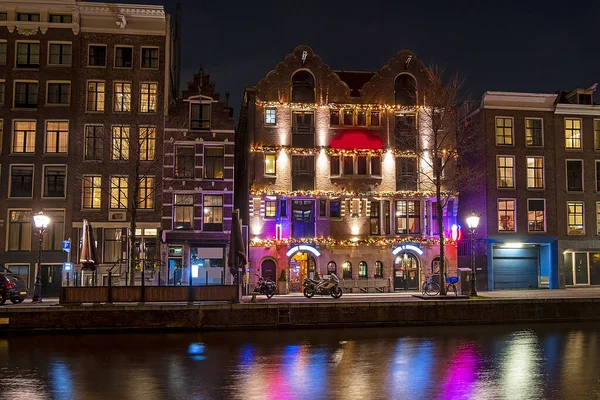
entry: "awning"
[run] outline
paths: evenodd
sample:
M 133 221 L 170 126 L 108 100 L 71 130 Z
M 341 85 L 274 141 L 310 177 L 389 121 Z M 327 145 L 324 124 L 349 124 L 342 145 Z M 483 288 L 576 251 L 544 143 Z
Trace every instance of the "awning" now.
M 375 133 L 365 129 L 354 129 L 350 130 L 344 130 L 339 132 L 330 142 L 330 148 L 334 149 L 357 150 L 379 150 L 383 149 L 383 140 Z

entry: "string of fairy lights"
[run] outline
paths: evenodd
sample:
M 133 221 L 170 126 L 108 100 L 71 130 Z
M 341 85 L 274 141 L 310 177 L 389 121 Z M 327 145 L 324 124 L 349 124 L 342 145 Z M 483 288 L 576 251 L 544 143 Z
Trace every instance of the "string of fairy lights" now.
M 282 107 L 300 109 L 312 109 L 327 108 L 335 110 L 342 110 L 346 109 L 359 110 L 391 110 L 409 112 L 417 112 L 424 107 L 418 106 L 390 105 L 384 104 L 363 104 L 341 103 L 306 103 L 290 102 L 268 101 L 257 101 L 255 105 L 263 107 Z
M 440 245 L 440 238 L 414 237 L 393 237 L 342 239 L 334 239 L 330 237 L 314 237 L 316 238 L 288 239 L 266 239 L 254 238 L 250 240 L 250 246 L 262 246 L 266 247 L 279 246 L 288 246 L 306 244 L 327 247 L 347 247 L 370 246 L 394 246 L 409 243 L 419 244 L 423 246 Z M 450 245 L 456 244 L 451 238 L 445 238 L 444 243 Z
M 381 149 L 345 149 L 333 148 L 326 146 L 311 148 L 302 148 L 282 145 L 280 146 L 254 146 L 250 148 L 250 153 L 279 153 L 281 150 L 288 154 L 299 155 L 313 155 L 317 154 L 336 155 L 360 155 L 379 156 L 389 154 L 399 157 L 414 157 L 418 155 L 418 153 L 412 150 L 407 150 L 391 149 L 387 150 Z
M 297 197 L 326 197 L 330 198 L 345 197 L 393 198 L 405 198 L 436 197 L 436 191 L 414 191 L 410 190 L 396 191 L 379 191 L 369 190 L 365 191 L 341 190 L 332 191 L 322 190 L 301 190 L 293 191 L 264 188 L 262 189 L 253 189 L 249 192 L 254 196 L 274 196 Z M 452 197 L 458 195 L 458 193 L 443 191 L 441 193 L 441 197 Z

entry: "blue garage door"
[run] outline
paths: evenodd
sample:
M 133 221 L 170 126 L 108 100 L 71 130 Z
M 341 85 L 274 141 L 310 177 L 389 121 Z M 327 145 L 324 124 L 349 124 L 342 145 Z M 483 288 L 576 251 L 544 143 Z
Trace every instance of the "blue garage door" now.
M 493 277 L 494 281 L 493 285 L 494 289 L 535 289 L 538 287 L 539 265 L 539 245 L 532 247 L 528 247 L 515 249 L 509 248 L 493 248 Z

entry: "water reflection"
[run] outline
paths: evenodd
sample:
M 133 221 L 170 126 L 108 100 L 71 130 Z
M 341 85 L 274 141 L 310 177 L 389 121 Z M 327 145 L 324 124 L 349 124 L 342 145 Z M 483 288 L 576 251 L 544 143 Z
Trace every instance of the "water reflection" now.
M 533 326 L 373 329 L 185 334 L 146 334 L 12 337 L 0 343 L 0 385 L 3 398 L 103 399 L 107 398 L 151 400 L 156 399 L 426 399 L 573 399 L 599 397 L 600 385 L 596 372 L 600 367 L 599 324 L 535 325 Z

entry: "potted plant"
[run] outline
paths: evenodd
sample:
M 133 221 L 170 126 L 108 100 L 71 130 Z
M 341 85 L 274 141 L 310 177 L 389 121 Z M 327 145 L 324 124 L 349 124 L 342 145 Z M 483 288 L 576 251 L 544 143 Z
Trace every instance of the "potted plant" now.
M 279 277 L 277 285 L 278 293 L 279 295 L 288 294 L 288 288 L 287 275 L 286 270 L 282 270 Z

